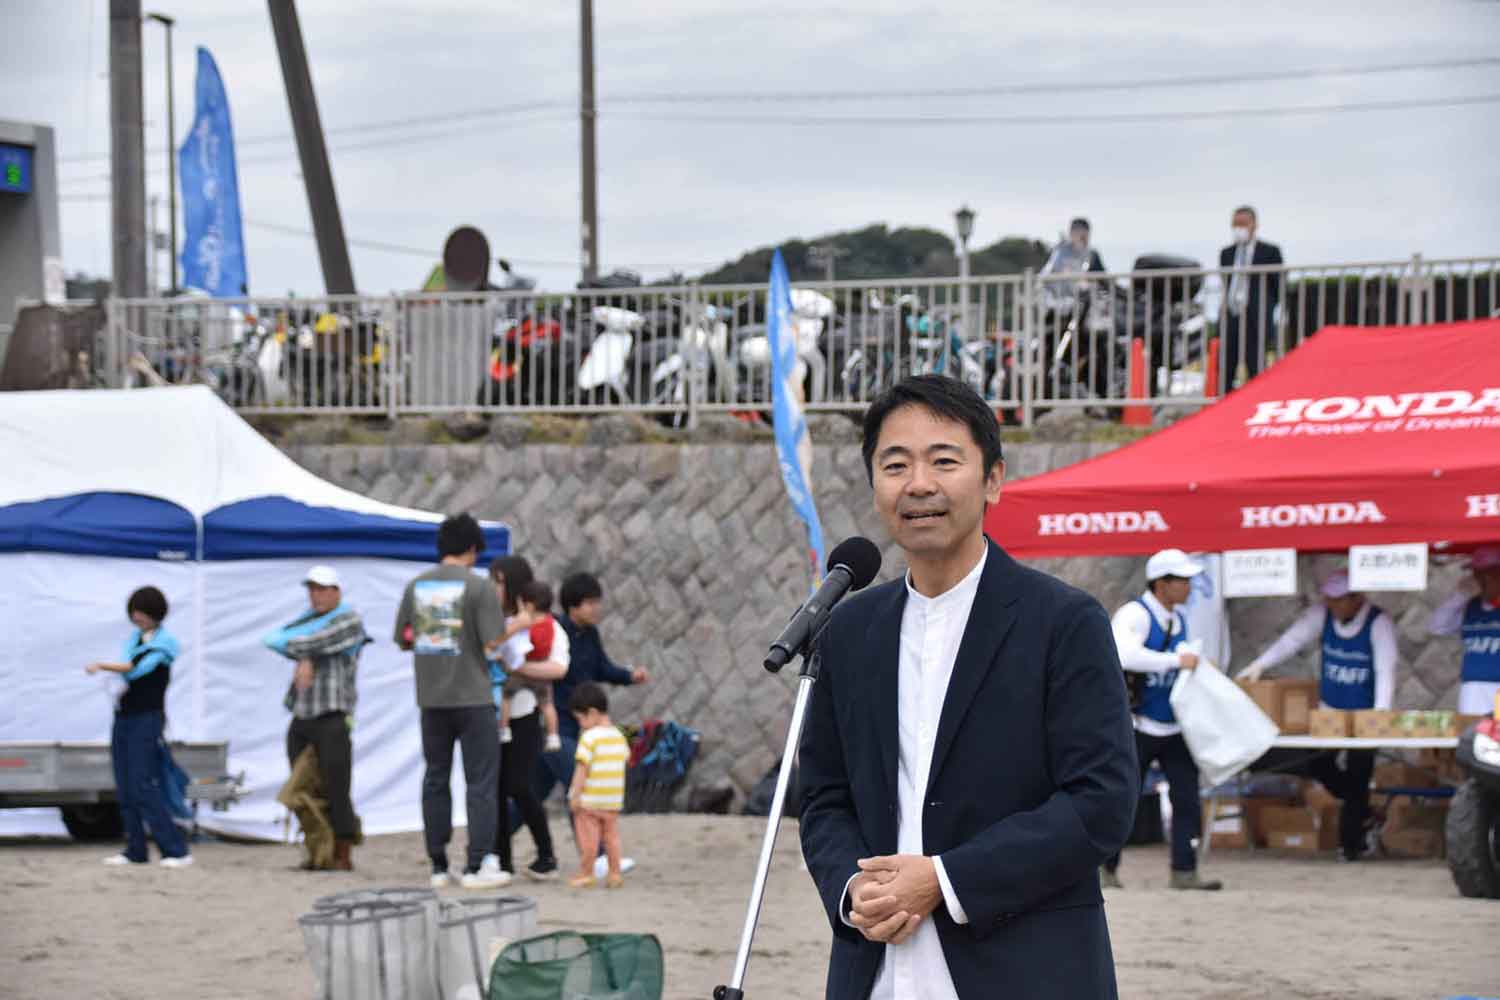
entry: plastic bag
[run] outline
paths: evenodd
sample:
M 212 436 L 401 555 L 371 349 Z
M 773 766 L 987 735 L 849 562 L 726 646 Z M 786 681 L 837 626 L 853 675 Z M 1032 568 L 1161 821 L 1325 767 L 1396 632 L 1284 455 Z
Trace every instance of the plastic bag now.
M 1211 787 L 1227 781 L 1265 753 L 1279 734 L 1278 728 L 1242 689 L 1208 661 L 1202 659 L 1194 670 L 1181 670 L 1170 694 L 1170 703 L 1205 786 Z

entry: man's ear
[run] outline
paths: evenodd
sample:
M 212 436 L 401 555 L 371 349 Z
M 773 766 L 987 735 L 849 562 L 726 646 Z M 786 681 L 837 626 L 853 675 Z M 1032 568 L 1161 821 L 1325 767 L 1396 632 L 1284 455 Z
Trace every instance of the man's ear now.
M 999 460 L 991 468 L 986 477 L 985 486 L 985 496 L 987 505 L 997 503 L 1000 497 L 1004 478 L 1005 464 L 1003 460 Z

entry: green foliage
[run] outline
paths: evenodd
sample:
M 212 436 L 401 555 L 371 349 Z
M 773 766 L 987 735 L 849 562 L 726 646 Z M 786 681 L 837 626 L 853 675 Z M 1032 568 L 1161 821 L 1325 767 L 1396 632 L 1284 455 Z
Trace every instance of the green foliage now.
M 913 277 L 952 277 L 958 273 L 957 251 L 951 236 L 929 228 L 900 228 L 892 230 L 880 223 L 855 231 L 831 234 L 810 240 L 792 239 L 780 245 L 792 282 L 818 281 L 826 277 L 825 264 L 812 252 L 813 245 L 830 246 L 840 253 L 835 265 L 836 278 L 843 280 Z M 1048 249 L 1042 242 L 1021 237 L 1008 237 L 990 246 L 971 251 L 971 273 L 977 276 L 1020 273 L 1028 267 L 1040 267 L 1046 260 Z M 760 284 L 767 280 L 775 247 L 761 247 L 701 277 L 702 284 Z

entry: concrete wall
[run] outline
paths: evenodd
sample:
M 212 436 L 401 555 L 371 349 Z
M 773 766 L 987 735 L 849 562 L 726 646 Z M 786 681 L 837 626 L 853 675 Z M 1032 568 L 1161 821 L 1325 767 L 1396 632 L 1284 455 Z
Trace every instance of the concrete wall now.
M 514 529 L 515 547 L 554 585 L 569 573 L 584 568 L 599 575 L 606 589 L 605 647 L 617 661 L 649 666 L 653 684 L 616 692 L 614 718 L 672 717 L 704 732 L 706 753 L 694 767 L 693 782 L 710 785 L 730 781 L 741 794 L 774 764 L 784 742 L 795 680 L 793 669 L 773 678 L 759 666 L 767 645 L 805 594 L 809 581 L 802 528 L 789 507 L 769 443 L 667 444 L 509 444 L 491 442 L 459 445 L 282 445 L 290 456 L 320 477 L 391 503 L 506 520 Z M 1434 586 L 1427 594 L 1380 597 L 1399 625 L 1402 653 L 1397 706 L 1420 708 L 1455 705 L 1459 649 L 1456 640 L 1427 640 L 1425 617 L 1460 575 L 1457 566 L 1434 570 Z M 889 544 L 874 513 L 857 443 L 833 423 L 815 452 L 814 484 L 829 546 L 856 532 L 873 539 L 885 549 L 884 579 L 903 571 L 899 551 Z M 1232 601 L 1235 666 L 1247 661 L 1295 617 L 1332 561 L 1307 559 L 1301 575 L 1307 598 Z M 1111 610 L 1142 590 L 1143 559 L 1073 559 L 1040 561 L 1039 566 L 1091 592 Z M 1008 470 L 1015 478 L 1066 465 L 1111 449 L 1111 444 L 1030 443 L 1007 445 Z M 1311 651 L 1299 669 L 1313 671 Z

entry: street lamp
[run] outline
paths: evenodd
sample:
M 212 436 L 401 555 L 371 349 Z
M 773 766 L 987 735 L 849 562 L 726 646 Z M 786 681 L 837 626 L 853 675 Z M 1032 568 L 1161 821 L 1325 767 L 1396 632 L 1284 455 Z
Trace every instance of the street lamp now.
M 959 274 L 961 301 L 961 319 L 965 337 L 970 336 L 968 311 L 970 266 L 968 250 L 968 243 L 972 234 L 976 212 L 964 204 L 954 214 L 959 240 Z
M 170 294 L 175 296 L 178 290 L 177 275 L 177 200 L 173 71 L 172 46 L 172 30 L 176 19 L 164 14 L 149 11 L 145 18 L 164 25 L 166 45 L 167 158 L 169 181 L 169 209 L 170 231 L 169 286 Z

